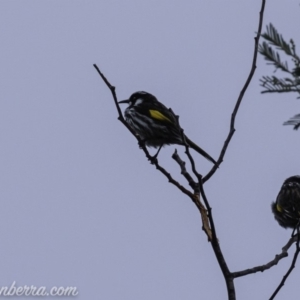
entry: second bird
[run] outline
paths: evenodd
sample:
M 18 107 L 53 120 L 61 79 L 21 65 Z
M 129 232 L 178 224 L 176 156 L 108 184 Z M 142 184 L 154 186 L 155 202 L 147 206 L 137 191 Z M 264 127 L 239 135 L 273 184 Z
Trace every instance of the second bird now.
M 272 210 L 274 214 L 275 218 L 282 227 L 287 228 L 296 228 L 296 226 L 299 226 L 300 218 L 300 175 L 296 175 L 290 177 L 285 180 L 282 186 L 275 202 L 272 203 Z
M 180 126 L 176 117 L 172 111 L 165 107 L 162 103 L 158 101 L 156 97 L 149 93 L 143 91 L 139 91 L 131 95 L 129 99 L 125 100 L 119 101 L 120 104 L 127 102 L 128 106 L 125 111 L 125 119 L 132 129 L 137 133 L 147 146 L 152 147 L 159 148 L 165 145 L 175 144 L 184 145 Z M 185 135 L 186 143 L 192 148 L 211 162 L 216 163 L 216 161 L 206 152 L 193 142 Z

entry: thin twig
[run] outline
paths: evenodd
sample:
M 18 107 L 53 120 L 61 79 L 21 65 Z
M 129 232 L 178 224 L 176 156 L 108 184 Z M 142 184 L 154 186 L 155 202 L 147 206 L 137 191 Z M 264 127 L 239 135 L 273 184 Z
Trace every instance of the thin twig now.
M 179 118 L 177 116 L 177 119 L 178 127 L 181 128 L 181 134 L 184 146 L 185 146 L 185 152 L 189 159 L 191 166 L 192 170 L 198 181 L 197 188 L 198 186 L 198 191 L 195 192 L 199 192 L 199 189 L 198 184 L 199 186 L 201 179 L 202 181 L 202 175 L 199 174 L 196 168 L 195 162 L 191 154 L 190 153 L 189 149 L 189 145 L 187 144 L 185 136 L 184 131 L 180 126 L 179 122 Z
M 232 137 L 236 129 L 235 128 L 235 119 L 244 95 L 251 81 L 255 71 L 256 67 L 257 56 L 258 50 L 259 41 L 261 34 L 262 27 L 263 21 L 263 17 L 265 5 L 266 0 L 262 0 L 261 8 L 260 13 L 258 29 L 257 34 L 255 38 L 254 52 L 253 56 L 252 65 L 250 72 L 237 100 L 233 111 L 231 116 L 230 129 L 227 137 L 221 150 L 220 155 L 217 161 L 217 162 L 203 179 L 203 183 L 210 179 L 211 176 L 215 173 L 219 166 L 222 162 Z
M 199 186 L 193 179 L 191 175 L 187 172 L 185 165 L 185 163 L 180 157 L 177 152 L 177 150 L 175 150 L 174 155 L 173 153 L 172 157 L 179 165 L 181 169 L 181 173 L 186 179 L 191 187 L 193 188 L 194 192 L 194 203 L 197 207 L 200 213 L 202 221 L 202 228 L 206 234 L 210 242 L 212 239 L 212 234 L 208 217 L 206 208 L 205 207 L 202 203 L 200 199 Z
M 299 93 L 299 91 L 300 90 L 296 89 L 295 90 L 291 88 L 292 89 L 286 90 L 265 90 L 261 91 L 262 94 L 267 93 L 284 93 L 291 92 L 295 92 Z
M 114 101 L 119 115 L 119 119 L 123 124 L 126 123 L 122 114 L 117 98 L 115 90 L 116 89 L 114 85 L 113 87 L 104 75 L 100 70 L 96 64 L 93 64 L 94 68 L 96 69 L 98 73 L 101 77 L 111 92 L 113 96 Z M 128 128 L 127 125 L 126 127 Z
M 282 248 L 282 252 L 281 253 L 276 255 L 275 258 L 266 264 L 248 269 L 240 271 L 234 272 L 232 274 L 233 277 L 236 278 L 243 276 L 244 276 L 258 272 L 262 272 L 278 264 L 279 261 L 284 258 L 288 256 L 288 251 L 291 246 L 297 239 L 296 235 L 295 237 L 291 237 L 287 244 Z
M 177 162 L 180 167 L 181 171 L 181 173 L 186 179 L 193 190 L 195 190 L 197 188 L 197 184 L 196 183 L 192 177 L 186 169 L 185 165 L 187 164 L 182 160 L 178 154 L 177 150 L 175 148 L 174 154 L 173 152 L 172 158 Z
M 300 238 L 299 231 L 298 234 L 296 236 L 297 241 L 296 244 L 296 248 L 292 262 L 290 267 L 287 272 L 283 277 L 283 278 L 278 286 L 272 295 L 269 300 L 273 300 L 282 287 L 284 286 L 285 282 L 292 271 L 295 267 L 296 262 L 300 251 L 300 247 L 299 246 L 300 242 Z

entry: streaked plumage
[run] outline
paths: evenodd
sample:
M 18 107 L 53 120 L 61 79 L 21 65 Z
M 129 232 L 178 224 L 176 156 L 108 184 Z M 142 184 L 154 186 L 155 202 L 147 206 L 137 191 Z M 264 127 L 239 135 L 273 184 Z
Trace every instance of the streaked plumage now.
M 285 180 L 283 184 L 277 197 L 276 202 L 273 202 L 271 206 L 274 214 L 275 218 L 282 227 L 287 228 L 294 228 L 298 225 L 300 218 L 300 176 L 292 176 Z
M 165 145 L 176 144 L 183 145 L 181 130 L 177 118 L 172 111 L 168 109 L 151 94 L 146 92 L 140 91 L 131 95 L 129 99 L 118 102 L 121 103 L 126 103 L 129 105 L 125 111 L 125 119 L 131 127 L 141 138 L 147 146 L 156 148 Z M 216 162 L 213 158 L 193 142 L 186 136 L 185 137 L 187 144 L 207 159 L 216 164 Z

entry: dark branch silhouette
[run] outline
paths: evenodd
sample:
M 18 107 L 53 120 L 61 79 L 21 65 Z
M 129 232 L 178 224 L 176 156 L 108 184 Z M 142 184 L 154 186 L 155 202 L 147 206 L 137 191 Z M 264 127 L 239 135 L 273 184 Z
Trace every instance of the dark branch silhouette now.
M 180 167 L 181 171 L 181 173 L 186 179 L 193 190 L 196 190 L 197 188 L 196 183 L 192 177 L 187 171 L 185 166 L 186 164 L 180 157 L 178 154 L 176 148 L 172 156 L 172 158 L 177 162 Z
M 200 181 L 200 192 L 207 209 L 209 221 L 210 221 L 211 228 L 212 234 L 212 239 L 211 244 L 216 257 L 223 274 L 226 284 L 227 289 L 228 297 L 229 300 L 235 300 L 236 298 L 235 293 L 235 289 L 232 275 L 228 267 L 222 252 L 217 238 L 216 231 L 212 215 L 211 208 L 207 199 L 203 186 L 202 181 Z
M 300 242 L 299 227 L 298 228 L 298 233 L 296 236 L 296 248 L 292 262 L 290 267 L 287 272 L 283 277 L 283 278 L 278 286 L 272 295 L 269 300 L 273 300 L 282 287 L 294 268 L 300 251 L 299 242 Z
M 180 157 L 177 152 L 177 150 L 176 149 L 174 153 L 171 157 L 177 162 L 181 169 L 181 173 L 185 178 L 193 189 L 194 191 L 194 202 L 198 209 L 201 215 L 203 227 L 202 229 L 203 229 L 207 236 L 209 241 L 213 240 L 212 239 L 212 235 L 211 231 L 210 224 L 207 214 L 207 211 L 205 207 L 202 203 L 200 199 L 200 195 L 199 184 L 194 181 L 192 177 L 187 171 L 185 165 L 186 164 Z
M 250 72 L 237 100 L 231 116 L 230 129 L 227 137 L 222 148 L 218 159 L 217 162 L 203 179 L 203 183 L 204 183 L 215 173 L 219 166 L 222 162 L 232 137 L 236 129 L 235 128 L 235 122 L 236 116 L 237 114 L 244 95 L 251 81 L 255 71 L 258 51 L 259 40 L 261 35 L 265 5 L 266 0 L 262 0 L 261 8 L 260 13 L 259 19 L 259 23 L 256 38 L 255 36 L 254 52 L 252 62 L 252 66 Z
M 232 274 L 233 277 L 236 278 L 244 276 L 258 272 L 262 272 L 273 267 L 273 266 L 277 265 L 280 260 L 288 256 L 288 251 L 291 246 L 297 239 L 296 235 L 295 237 L 291 237 L 287 244 L 282 248 L 282 252 L 281 253 L 276 255 L 274 259 L 267 263 L 263 265 L 258 266 L 248 269 L 240 271 L 234 272 Z

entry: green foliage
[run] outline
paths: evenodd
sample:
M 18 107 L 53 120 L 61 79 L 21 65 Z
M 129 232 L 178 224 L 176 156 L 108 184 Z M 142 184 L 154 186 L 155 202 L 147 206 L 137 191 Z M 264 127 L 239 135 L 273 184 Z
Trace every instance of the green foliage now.
M 284 125 L 290 125 L 294 126 L 294 130 L 297 130 L 300 126 L 300 114 L 298 114 L 296 115 L 288 120 L 289 121 L 284 122 Z
M 275 76 L 263 76 L 260 80 L 260 84 L 264 89 L 261 93 L 278 93 L 295 92 L 300 94 L 300 59 L 296 52 L 296 47 L 294 42 L 291 38 L 290 42 L 286 42 L 282 35 L 278 33 L 275 27 L 271 23 L 266 26 L 266 32 L 260 36 L 265 40 L 258 46 L 258 52 L 263 55 L 269 64 L 275 67 L 274 73 L 278 70 L 288 74 L 289 77 L 284 77 L 280 78 Z M 284 123 L 284 125 L 293 125 L 296 130 L 300 127 L 300 113 Z M 285 55 L 287 59 L 289 59 L 294 68 L 290 69 L 287 61 L 281 59 L 280 54 Z

